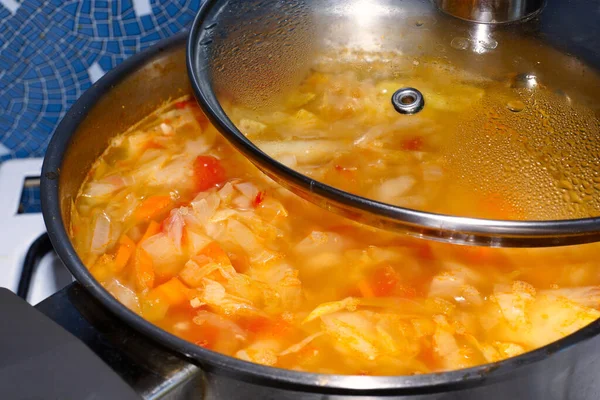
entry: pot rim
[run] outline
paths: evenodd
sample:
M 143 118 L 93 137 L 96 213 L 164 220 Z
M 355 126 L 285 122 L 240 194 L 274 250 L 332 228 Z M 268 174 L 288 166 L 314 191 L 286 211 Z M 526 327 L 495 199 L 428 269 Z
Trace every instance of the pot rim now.
M 98 283 L 81 261 L 71 243 L 63 222 L 59 196 L 59 177 L 64 155 L 69 147 L 71 138 L 98 100 L 124 78 L 161 54 L 184 45 L 188 32 L 182 32 L 130 57 L 109 72 L 84 93 L 70 109 L 57 128 L 49 144 L 42 167 L 41 182 L 42 213 L 51 242 L 59 257 L 76 279 L 105 307 L 123 322 L 163 346 L 202 368 L 205 372 L 216 373 L 251 383 L 290 390 L 336 394 L 367 395 L 402 395 L 432 393 L 450 390 L 458 390 L 502 380 L 512 371 L 544 359 L 553 354 L 600 334 L 600 319 L 576 332 L 551 344 L 519 356 L 498 362 L 466 369 L 439 373 L 410 376 L 372 376 L 330 375 L 299 372 L 254 364 L 202 348 L 175 336 L 147 321 L 124 306 Z

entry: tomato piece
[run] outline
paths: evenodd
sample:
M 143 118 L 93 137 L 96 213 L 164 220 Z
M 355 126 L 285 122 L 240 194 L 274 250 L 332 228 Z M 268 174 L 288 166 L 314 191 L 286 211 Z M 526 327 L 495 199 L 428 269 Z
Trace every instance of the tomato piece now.
M 249 332 L 257 334 L 258 333 L 267 331 L 271 326 L 273 322 L 269 319 L 264 317 L 256 317 L 252 318 L 246 318 L 238 323 L 241 327 Z
M 254 200 L 253 201 L 253 206 L 256 207 L 257 207 L 261 204 L 265 197 L 265 195 L 264 191 L 259 191 Z
M 406 139 L 402 141 L 401 147 L 403 150 L 412 151 L 419 151 L 422 149 L 423 145 L 423 140 L 422 138 L 417 136 L 412 138 Z
M 372 276 L 370 280 L 371 284 L 371 290 L 374 295 L 378 297 L 383 297 L 391 295 L 394 291 L 399 281 L 399 278 L 397 273 L 390 265 L 377 269 Z
M 185 101 L 181 101 L 174 104 L 175 108 L 179 109 L 183 109 L 193 104 L 193 100 L 183 100 Z
M 194 163 L 194 173 L 196 180 L 196 189 L 199 191 L 204 191 L 222 182 L 226 179 L 226 174 L 225 170 L 217 159 L 211 156 L 198 156 Z

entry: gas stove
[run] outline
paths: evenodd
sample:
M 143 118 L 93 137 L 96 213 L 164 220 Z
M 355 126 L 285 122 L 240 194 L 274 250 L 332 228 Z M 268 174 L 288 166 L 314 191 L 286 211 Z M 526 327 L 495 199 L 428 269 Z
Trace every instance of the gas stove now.
M 39 179 L 42 162 L 40 158 L 10 160 L 0 164 L 0 220 L 3 221 L 0 231 L 0 286 L 19 294 L 29 302 L 34 305 L 50 296 L 72 282 L 72 278 L 50 247 L 45 235 L 45 229 L 40 208 L 39 195 Z M 28 268 L 22 269 L 28 257 Z M 35 263 L 35 269 L 30 269 Z

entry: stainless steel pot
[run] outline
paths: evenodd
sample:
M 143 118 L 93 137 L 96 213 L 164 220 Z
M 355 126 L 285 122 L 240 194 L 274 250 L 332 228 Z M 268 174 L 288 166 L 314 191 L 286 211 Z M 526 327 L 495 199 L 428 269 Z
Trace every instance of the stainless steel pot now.
M 157 350 L 144 352 L 149 368 L 160 368 L 163 356 L 165 365 L 176 365 L 180 374 L 166 375 L 171 382 L 155 393 L 184 395 L 173 391 L 177 381 L 190 382 L 192 376 L 201 375 L 201 385 L 194 387 L 194 396 L 206 399 L 289 399 L 314 400 L 388 397 L 399 399 L 529 399 L 559 400 L 566 399 L 597 400 L 600 396 L 600 320 L 573 334 L 547 346 L 508 360 L 468 369 L 428 375 L 379 377 L 308 374 L 256 365 L 201 348 L 167 333 L 133 313 L 115 299 L 94 279 L 75 252 L 68 235 L 71 203 L 94 160 L 102 153 L 112 137 L 120 133 L 166 100 L 192 92 L 186 73 L 185 46 L 186 36 L 182 34 L 167 40 L 138 55 L 132 57 L 110 72 L 85 93 L 70 110 L 57 129 L 47 151 L 43 167 L 41 182 L 43 214 L 51 241 L 59 256 L 78 282 L 67 294 L 76 308 L 82 294 L 93 298 L 97 308 L 89 308 L 80 313 L 86 318 L 102 320 L 105 342 L 113 340 L 113 334 L 123 330 L 134 332 L 119 344 L 123 351 L 134 351 L 141 341 L 148 341 Z M 53 316 L 68 320 L 71 316 L 69 308 L 54 307 Z

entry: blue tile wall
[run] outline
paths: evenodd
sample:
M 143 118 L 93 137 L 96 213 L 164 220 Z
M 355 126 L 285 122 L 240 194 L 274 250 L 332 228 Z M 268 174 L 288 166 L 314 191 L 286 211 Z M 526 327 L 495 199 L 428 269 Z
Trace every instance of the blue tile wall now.
M 43 156 L 52 133 L 62 117 L 84 90 L 90 87 L 96 77 L 90 75 L 90 68 L 105 73 L 129 56 L 183 29 L 190 24 L 200 5 L 200 0 L 113 0 L 109 1 L 93 0 L 20 0 L 16 9 L 7 9 L 6 2 L 0 1 L 0 162 L 10 158 Z M 146 15 L 137 15 L 138 10 L 142 10 L 149 4 L 152 12 Z

